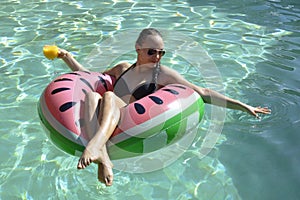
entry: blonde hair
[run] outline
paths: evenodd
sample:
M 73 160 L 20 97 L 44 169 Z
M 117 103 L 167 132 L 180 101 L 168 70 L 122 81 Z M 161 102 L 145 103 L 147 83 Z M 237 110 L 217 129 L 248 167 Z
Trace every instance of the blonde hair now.
M 161 37 L 162 39 L 162 36 L 160 32 L 156 29 L 152 28 L 145 28 L 147 29 L 143 29 L 139 35 L 138 40 L 137 38 L 136 44 L 141 46 L 148 36 L 152 35 L 155 36 L 157 35 Z

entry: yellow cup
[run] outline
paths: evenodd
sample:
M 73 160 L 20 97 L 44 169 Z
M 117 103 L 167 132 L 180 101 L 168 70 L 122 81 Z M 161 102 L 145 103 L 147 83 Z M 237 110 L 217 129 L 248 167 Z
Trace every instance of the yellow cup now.
M 43 48 L 43 52 L 45 57 L 51 60 L 52 60 L 58 57 L 58 47 L 53 45 L 45 45 Z

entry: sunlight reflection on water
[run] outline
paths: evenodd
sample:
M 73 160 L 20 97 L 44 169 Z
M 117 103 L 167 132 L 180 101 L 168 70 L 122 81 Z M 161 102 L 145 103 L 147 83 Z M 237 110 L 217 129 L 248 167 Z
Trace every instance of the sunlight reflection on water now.
M 1 50 L 0 61 L 1 83 L 0 147 L 1 153 L 0 198 L 7 199 L 62 199 L 96 199 L 100 197 L 114 199 L 148 199 L 152 198 L 163 199 L 241 199 L 240 195 L 246 199 L 253 197 L 248 188 L 247 180 L 252 184 L 268 188 L 265 197 L 272 197 L 271 190 L 267 185 L 272 173 L 271 169 L 280 159 L 272 158 L 266 165 L 270 171 L 260 182 L 254 177 L 264 174 L 245 160 L 244 155 L 254 162 L 259 161 L 263 163 L 265 154 L 274 150 L 274 154 L 293 157 L 297 149 L 285 150 L 292 146 L 283 133 L 288 133 L 290 137 L 297 141 L 292 125 L 297 127 L 299 121 L 297 112 L 300 93 L 298 86 L 299 71 L 296 67 L 299 48 L 299 37 L 293 36 L 293 20 L 298 19 L 294 5 L 283 5 L 270 1 L 248 9 L 271 7 L 274 16 L 280 16 L 287 30 L 267 27 L 254 20 L 264 20 L 263 16 L 247 18 L 250 12 L 243 14 L 244 8 L 240 2 L 233 1 L 225 6 L 222 2 L 205 5 L 195 1 L 173 3 L 164 2 L 159 6 L 152 2 L 125 1 L 85 2 L 58 1 L 28 2 L 13 1 L 5 3 L 0 9 L 2 22 L 0 44 Z M 224 86 L 228 95 L 239 100 L 265 106 L 272 105 L 273 115 L 264 118 L 258 122 L 250 117 L 235 111 L 228 111 L 225 129 L 209 156 L 199 159 L 199 147 L 203 142 L 202 131 L 207 131 L 210 123 L 209 119 L 205 118 L 197 136 L 188 151 L 174 163 L 162 170 L 146 174 L 132 174 L 115 170 L 115 186 L 106 189 L 96 178 L 96 167 L 92 166 L 82 172 L 75 169 L 77 158 L 71 157 L 56 149 L 46 137 L 40 125 L 36 111 L 36 104 L 42 91 L 56 75 L 69 71 L 62 62 L 57 60 L 51 62 L 44 59 L 41 50 L 44 44 L 55 44 L 72 52 L 82 62 L 106 39 L 115 37 L 120 31 L 141 29 L 148 26 L 169 30 L 173 29 L 189 36 L 199 43 L 213 59 L 222 76 Z M 187 66 L 186 58 L 169 49 L 170 53 L 166 55 L 165 64 L 175 68 L 179 64 Z M 201 85 L 205 83 L 204 79 L 198 79 L 200 72 L 191 67 L 177 68 L 186 78 Z M 106 57 L 98 66 L 92 65 L 93 70 L 102 70 L 111 65 L 112 60 Z M 288 183 L 282 190 L 286 192 L 288 187 L 293 187 L 288 177 L 282 177 L 282 183 Z M 257 160 L 249 155 L 258 152 L 250 147 L 247 142 L 261 150 Z M 135 52 L 131 51 L 123 59 L 134 61 Z M 245 163 L 241 164 L 231 160 L 232 155 Z M 293 169 L 293 165 L 281 168 L 279 164 L 277 170 Z M 250 179 L 243 179 L 242 174 L 248 170 L 251 176 L 244 175 Z M 135 44 L 128 44 L 128 50 L 132 50 Z M 292 158 L 285 163 L 299 162 Z M 211 107 L 207 105 L 207 113 L 211 112 Z M 286 46 L 278 45 L 282 40 Z M 291 175 L 297 172 L 290 170 Z M 261 168 L 265 165 L 257 163 Z M 241 9 L 232 14 L 237 8 Z M 246 153 L 242 155 L 237 152 Z

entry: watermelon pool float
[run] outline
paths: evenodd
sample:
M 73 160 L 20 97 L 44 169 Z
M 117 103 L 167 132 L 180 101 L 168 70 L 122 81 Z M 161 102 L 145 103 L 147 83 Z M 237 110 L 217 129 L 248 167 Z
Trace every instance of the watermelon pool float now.
M 121 117 L 118 125 L 107 144 L 109 155 L 113 160 L 137 156 L 155 151 L 166 146 L 174 143 L 182 138 L 187 131 L 196 127 L 203 117 L 204 109 L 204 103 L 201 97 L 193 90 L 185 86 L 177 84 L 171 84 L 160 89 L 152 94 L 121 108 Z M 95 72 L 89 72 L 77 71 L 59 76 L 48 85 L 41 96 L 38 105 L 38 113 L 42 124 L 45 128 L 47 135 L 54 144 L 63 151 L 73 155 L 81 155 L 81 154 L 88 142 L 88 138 L 84 131 L 83 114 L 85 94 L 92 91 L 102 94 L 107 91 L 113 91 L 114 78 L 108 75 Z M 164 136 L 163 146 L 157 147 L 157 144 L 151 144 L 149 149 L 149 138 L 157 137 L 159 135 Z

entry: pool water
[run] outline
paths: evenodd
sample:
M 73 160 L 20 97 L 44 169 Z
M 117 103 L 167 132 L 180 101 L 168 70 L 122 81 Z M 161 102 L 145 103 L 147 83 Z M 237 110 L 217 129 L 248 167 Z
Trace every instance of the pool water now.
M 16 1 L 1 2 L 0 11 L 1 26 L 0 55 L 0 111 L 0 199 L 196 199 L 273 199 L 299 199 L 300 195 L 300 137 L 299 133 L 300 123 L 299 113 L 300 91 L 299 54 L 300 50 L 299 19 L 300 4 L 297 0 L 283 1 L 278 0 L 262 1 L 213 1 L 205 2 L 193 0 L 187 1 L 96 1 Z M 266 106 L 272 108 L 272 114 L 258 120 L 240 111 L 226 110 L 226 116 L 221 122 L 221 130 L 211 133 L 217 135 L 215 142 L 204 155 L 199 150 L 205 142 L 205 134 L 210 132 L 215 122 L 210 116 L 215 107 L 206 105 L 207 114 L 197 129 L 197 134 L 186 152 L 173 163 L 159 170 L 146 173 L 133 173 L 115 169 L 114 185 L 108 188 L 97 181 L 97 167 L 93 165 L 82 171 L 76 170 L 77 158 L 66 154 L 56 148 L 47 137 L 40 124 L 36 108 L 39 97 L 49 82 L 58 75 L 70 71 L 61 60 L 48 61 L 42 54 L 42 47 L 47 44 L 55 44 L 70 51 L 82 64 L 86 64 L 92 70 L 103 70 L 118 61 L 125 60 L 133 62 L 135 58 L 134 45 L 135 34 L 121 39 L 122 49 L 114 48 L 121 33 L 137 33 L 145 27 L 155 27 L 165 33 L 167 55 L 162 63 L 179 71 L 189 80 L 200 85 L 213 87 L 233 98 L 257 106 Z M 192 48 L 176 48 L 184 39 L 180 38 L 174 44 L 172 33 L 181 35 L 201 46 L 214 63 L 216 68 L 207 67 L 203 56 L 193 54 Z M 210 69 L 210 76 L 203 72 Z

